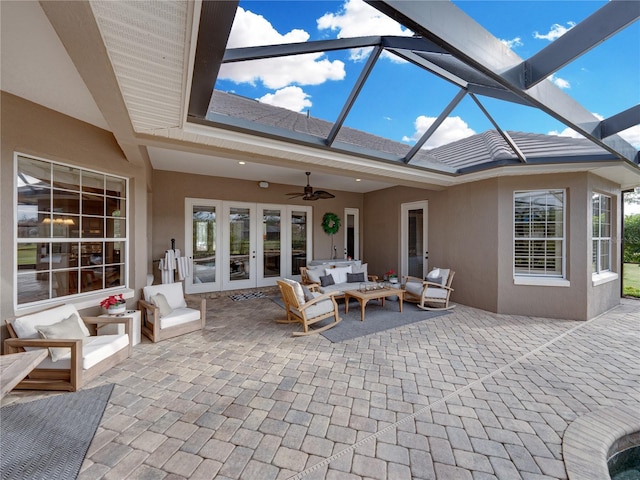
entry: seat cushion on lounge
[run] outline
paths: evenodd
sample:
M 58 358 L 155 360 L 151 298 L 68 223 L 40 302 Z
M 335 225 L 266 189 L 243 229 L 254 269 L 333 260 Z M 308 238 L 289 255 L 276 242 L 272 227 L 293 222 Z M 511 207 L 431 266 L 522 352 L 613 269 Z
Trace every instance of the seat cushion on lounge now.
M 334 309 L 334 305 L 331 300 L 327 299 L 319 302 L 305 309 L 306 318 L 311 319 L 324 314 L 332 312 Z M 295 308 L 291 310 L 296 314 L 302 317 L 302 313 Z
M 74 314 L 77 316 L 80 328 L 87 337 L 90 333 L 83 321 L 82 321 L 75 306 L 71 304 L 67 304 L 57 307 L 31 314 L 22 316 L 14 319 L 11 323 L 18 338 L 41 338 L 35 326 L 49 326 L 64 320 Z
M 83 370 L 89 369 L 98 363 L 124 348 L 129 348 L 129 336 L 126 334 L 117 334 L 115 335 L 106 335 L 87 337 L 83 338 L 83 353 L 82 366 Z M 53 362 L 50 357 L 45 358 L 38 366 L 38 368 L 65 369 L 70 369 L 71 350 L 66 348 L 67 352 L 60 360 Z
M 163 329 L 179 325 L 192 321 L 200 319 L 200 311 L 198 310 L 186 307 L 175 308 L 169 315 L 160 318 L 160 328 Z M 147 319 L 150 323 L 153 323 L 153 316 L 148 316 Z
M 319 291 L 324 294 L 325 293 L 330 293 L 334 292 L 338 295 L 343 295 L 345 291 L 350 290 L 356 290 L 360 288 L 360 285 L 371 286 L 378 284 L 375 282 L 366 281 L 361 283 L 347 283 L 337 284 L 319 288 Z
M 36 330 L 37 330 L 42 339 L 82 339 L 88 336 L 80 327 L 81 320 L 80 322 L 78 315 L 74 313 L 67 318 L 59 322 L 49 325 L 44 326 L 40 325 L 36 326 Z M 55 362 L 65 357 L 70 351 L 66 348 L 49 347 L 49 354 L 53 362 Z
M 152 297 L 160 293 L 164 295 L 170 307 L 174 309 L 187 306 L 182 287 L 182 283 L 176 282 L 177 283 L 153 285 L 143 287 L 144 300 L 150 303 Z
M 422 293 L 423 288 L 423 284 L 424 283 L 412 281 L 414 282 L 407 282 L 405 285 L 405 291 L 416 296 L 420 296 Z
M 309 279 L 311 282 L 321 284 L 320 277 L 325 275 L 324 267 L 311 267 L 307 269 L 307 275 Z
M 432 287 L 428 287 L 424 295 L 424 298 L 446 299 L 447 295 L 447 290 L 443 288 Z
M 352 273 L 364 273 L 365 282 L 367 279 L 368 281 L 368 265 L 369 264 L 366 263 L 359 265 L 352 265 Z

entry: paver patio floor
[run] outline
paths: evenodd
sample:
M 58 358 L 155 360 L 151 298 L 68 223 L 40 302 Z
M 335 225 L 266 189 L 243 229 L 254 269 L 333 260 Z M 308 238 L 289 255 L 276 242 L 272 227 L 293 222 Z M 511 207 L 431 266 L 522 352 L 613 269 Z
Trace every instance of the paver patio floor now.
M 267 298 L 234 302 L 227 297 L 209 299 L 206 330 L 155 344 L 146 341 L 135 347 L 133 356 L 85 387 L 114 382 L 114 391 L 81 470 L 80 478 L 199 479 L 475 479 L 567 479 L 562 453 L 562 435 L 571 422 L 584 414 L 615 405 L 640 406 L 640 301 L 625 300 L 618 308 L 588 322 L 580 322 L 494 314 L 459 305 L 449 315 L 342 343 L 332 343 L 319 335 L 294 338 L 290 334 L 298 327 L 274 323 L 284 310 Z M 3 399 L 3 405 L 43 397 L 43 392 L 13 392 Z

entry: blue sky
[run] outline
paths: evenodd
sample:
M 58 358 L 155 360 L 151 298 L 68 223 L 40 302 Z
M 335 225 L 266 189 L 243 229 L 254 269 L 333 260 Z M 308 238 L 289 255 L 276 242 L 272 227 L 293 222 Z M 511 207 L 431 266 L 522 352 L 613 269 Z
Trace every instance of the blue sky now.
M 339 113 L 368 56 L 368 51 L 342 51 L 224 65 L 215 88 L 300 112 L 333 122 Z M 387 18 L 361 0 L 315 1 L 240 1 L 228 47 L 263 45 L 371 35 L 411 35 L 410 31 Z M 458 88 L 408 63 L 399 61 L 391 56 L 383 56 L 378 62 L 344 125 L 408 144 L 415 142 L 457 93 Z M 555 73 L 550 80 L 594 114 L 605 119 L 640 102 L 640 22 L 636 22 L 618 34 Z M 523 60 L 531 56 L 604 5 L 606 1 L 494 1 L 469 0 L 453 2 L 496 37 L 508 44 Z M 503 129 L 548 134 L 575 135 L 560 122 L 534 109 L 480 97 L 481 102 Z M 493 128 L 491 124 L 468 95 L 425 146 L 431 148 Z M 640 125 L 621 133 L 633 145 L 640 149 Z

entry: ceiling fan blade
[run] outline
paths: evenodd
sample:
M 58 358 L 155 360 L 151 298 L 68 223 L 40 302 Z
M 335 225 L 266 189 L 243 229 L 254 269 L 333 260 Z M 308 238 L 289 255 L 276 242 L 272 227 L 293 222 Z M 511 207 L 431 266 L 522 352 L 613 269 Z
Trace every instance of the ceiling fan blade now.
M 286 195 L 293 196 L 290 198 L 292 198 L 305 195 L 305 193 L 303 192 L 292 192 L 290 193 L 286 193 Z
M 306 195 L 302 197 L 303 200 L 310 201 L 315 201 L 319 199 L 319 197 L 314 193 L 312 194 Z
M 314 192 L 314 195 L 318 197 L 318 198 L 325 199 L 335 198 L 335 195 L 332 194 L 326 191 L 320 190 L 318 190 Z

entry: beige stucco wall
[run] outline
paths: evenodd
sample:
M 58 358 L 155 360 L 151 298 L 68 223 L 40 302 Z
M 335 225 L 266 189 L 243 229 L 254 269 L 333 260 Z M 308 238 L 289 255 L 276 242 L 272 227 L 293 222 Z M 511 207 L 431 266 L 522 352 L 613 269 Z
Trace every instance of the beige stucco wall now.
M 268 188 L 259 188 L 258 182 L 157 170 L 153 174 L 154 193 L 153 198 L 153 244 L 152 251 L 153 259 L 160 259 L 164 254 L 165 250 L 171 246 L 170 239 L 176 238 L 176 247 L 184 251 L 185 198 L 192 198 L 286 205 L 312 206 L 313 232 L 313 258 L 330 259 L 331 251 L 331 237 L 323 231 L 321 225 L 323 215 L 328 212 L 336 213 L 344 223 L 344 208 L 356 208 L 363 212 L 363 194 L 337 191 L 328 186 L 314 185 L 315 189 L 325 189 L 336 195 L 336 198 L 319 200 L 312 202 L 295 199 L 289 200 L 287 193 L 301 191 L 306 181 L 301 171 L 301 183 L 297 185 L 270 183 Z M 344 224 L 333 238 L 338 258 L 342 258 L 344 250 Z M 363 218 L 360 214 L 360 223 L 362 229 Z
M 126 160 L 112 134 L 106 131 L 4 92 L 1 93 L 1 129 L 0 198 L 1 230 L 0 234 L 2 255 L 0 255 L 0 317 L 4 327 L 4 319 L 14 315 L 13 296 L 13 267 L 15 263 L 13 218 L 14 206 L 14 151 L 71 165 L 93 169 L 130 178 L 129 205 L 129 243 L 130 247 L 129 278 L 129 287 L 138 292 L 145 283 L 147 255 L 147 171 L 145 166 L 135 166 Z M 128 302 L 130 307 L 135 305 L 135 298 Z

